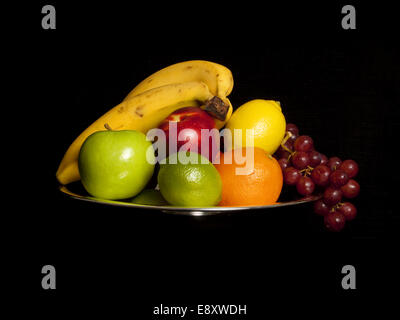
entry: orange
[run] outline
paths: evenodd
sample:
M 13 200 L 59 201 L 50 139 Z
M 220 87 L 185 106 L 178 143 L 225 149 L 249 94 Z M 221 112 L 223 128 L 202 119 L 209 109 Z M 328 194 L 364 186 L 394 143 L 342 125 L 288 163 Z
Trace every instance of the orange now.
M 238 148 L 221 154 L 219 158 L 219 163 L 214 164 L 220 175 L 222 182 L 222 197 L 219 206 L 251 206 L 268 205 L 276 203 L 282 190 L 283 182 L 282 170 L 277 160 L 265 152 L 263 149 L 255 147 L 249 147 L 245 148 Z M 251 153 L 254 152 L 254 161 L 251 161 Z M 240 161 L 240 155 L 247 161 Z M 253 166 L 251 162 L 255 162 Z

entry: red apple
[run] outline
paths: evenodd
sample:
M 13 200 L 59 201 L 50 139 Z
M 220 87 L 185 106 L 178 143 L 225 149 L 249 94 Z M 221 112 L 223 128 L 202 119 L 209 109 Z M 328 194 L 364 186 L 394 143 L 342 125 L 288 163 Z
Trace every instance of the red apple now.
M 205 111 L 198 107 L 186 107 L 177 110 L 170 114 L 167 118 L 163 120 L 159 126 L 159 129 L 161 129 L 165 132 L 167 148 L 166 150 L 167 154 L 172 151 L 188 151 L 200 153 L 212 162 L 215 158 L 219 151 L 219 132 L 215 125 L 214 119 Z M 175 148 L 171 144 L 176 144 L 176 150 Z M 208 139 L 208 148 L 206 145 Z

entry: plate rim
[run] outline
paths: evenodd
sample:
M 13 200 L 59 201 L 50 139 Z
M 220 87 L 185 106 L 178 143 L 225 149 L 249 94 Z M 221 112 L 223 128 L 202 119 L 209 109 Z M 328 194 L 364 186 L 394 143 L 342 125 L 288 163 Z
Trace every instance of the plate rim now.
M 296 200 L 268 205 L 262 206 L 246 206 L 226 207 L 222 206 L 204 207 L 189 207 L 167 206 L 143 205 L 116 200 L 111 200 L 101 199 L 90 196 L 84 196 L 76 193 L 68 189 L 67 185 L 59 185 L 59 190 L 64 194 L 75 199 L 89 202 L 109 205 L 135 208 L 139 209 L 160 211 L 165 213 L 183 215 L 198 216 L 211 215 L 225 213 L 230 213 L 242 211 L 260 210 L 265 209 L 288 206 L 291 206 L 315 201 L 321 198 L 321 195 L 313 195 Z

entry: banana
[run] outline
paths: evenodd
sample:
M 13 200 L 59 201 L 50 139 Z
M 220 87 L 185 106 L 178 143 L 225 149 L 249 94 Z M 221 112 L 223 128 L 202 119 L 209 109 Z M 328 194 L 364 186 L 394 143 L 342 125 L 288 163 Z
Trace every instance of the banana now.
M 185 106 L 200 106 L 210 99 L 214 97 L 208 86 L 203 82 L 195 81 L 178 83 L 164 85 L 145 91 L 126 99 L 103 115 L 79 135 L 67 150 L 60 164 L 56 174 L 58 181 L 62 184 L 67 184 L 80 179 L 78 164 L 78 158 L 80 149 L 83 143 L 88 136 L 97 131 L 105 130 L 105 125 L 114 130 L 137 130 L 145 133 L 149 130 L 158 126 L 161 121 L 174 111 Z
M 231 71 L 224 66 L 213 62 L 202 60 L 192 60 L 174 64 L 160 70 L 151 75 L 138 84 L 125 98 L 124 101 L 131 99 L 131 98 L 148 90 L 161 86 L 174 83 L 179 83 L 195 81 L 199 81 L 203 82 L 208 86 L 211 93 L 215 96 L 217 96 L 230 106 L 225 121 L 215 119 L 216 125 L 218 129 L 222 128 L 229 119 L 233 110 L 231 103 L 226 97 L 230 94 L 233 88 L 233 77 Z
M 174 64 L 160 70 L 151 75 L 138 84 L 126 97 L 125 101 L 136 95 L 153 88 L 168 84 L 196 81 L 204 82 L 209 87 L 210 93 L 223 99 L 230 94 L 233 88 L 233 77 L 231 72 L 229 69 L 222 65 L 208 61 L 200 60 L 192 60 Z

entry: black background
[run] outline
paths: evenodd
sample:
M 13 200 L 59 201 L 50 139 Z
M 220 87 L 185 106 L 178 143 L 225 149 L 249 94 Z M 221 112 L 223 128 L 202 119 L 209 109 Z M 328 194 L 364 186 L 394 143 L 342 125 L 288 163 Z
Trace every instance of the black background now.
M 378 305 L 365 303 L 366 299 L 387 296 L 395 287 L 399 216 L 394 204 L 396 193 L 396 139 L 399 122 L 399 54 L 395 11 L 386 4 L 354 4 L 357 12 L 357 30 L 342 30 L 341 25 L 343 3 L 295 5 L 286 2 L 279 6 L 266 3 L 217 3 L 207 2 L 196 3 L 96 4 L 89 5 L 53 2 L 57 11 L 57 30 L 41 29 L 41 8 L 45 3 L 19 7 L 22 23 L 8 33 L 11 41 L 9 62 L 13 69 L 14 105 L 19 120 L 12 125 L 29 129 L 10 149 L 19 157 L 10 190 L 16 206 L 7 215 L 11 221 L 6 246 L 11 254 L 12 286 L 32 303 L 29 307 L 43 315 L 76 314 L 78 309 L 88 315 L 124 313 L 134 318 L 152 319 L 152 307 L 162 304 L 194 306 L 198 304 L 248 304 L 248 318 L 267 317 L 272 310 L 287 313 L 313 315 L 315 306 L 321 306 L 329 312 L 342 312 L 343 308 L 369 309 Z M 355 200 L 359 216 L 340 233 L 327 232 L 309 204 L 242 215 L 190 218 L 87 203 L 70 199 L 59 192 L 55 172 L 67 147 L 80 132 L 111 107 L 119 103 L 137 83 L 150 74 L 170 64 L 190 59 L 204 59 L 220 63 L 232 69 L 235 83 L 230 99 L 235 107 L 251 99 L 260 98 L 280 100 L 287 121 L 298 124 L 301 133 L 311 135 L 318 150 L 328 155 L 354 159 L 360 164 L 361 195 Z M 57 290 L 45 292 L 41 287 L 41 266 L 53 264 L 57 271 Z M 347 264 L 355 265 L 357 272 L 357 289 L 345 291 L 341 286 L 341 268 Z

